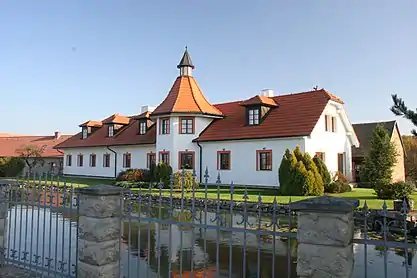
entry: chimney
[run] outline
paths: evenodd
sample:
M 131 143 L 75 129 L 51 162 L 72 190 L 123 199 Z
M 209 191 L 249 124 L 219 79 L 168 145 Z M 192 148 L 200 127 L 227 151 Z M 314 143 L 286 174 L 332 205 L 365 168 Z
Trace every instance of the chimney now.
M 147 112 L 151 112 L 156 108 L 148 105 L 144 105 L 146 106 L 142 106 L 141 109 L 141 114 Z
M 61 132 L 57 130 L 57 131 L 54 132 L 54 135 L 55 139 L 59 139 L 61 136 Z
M 260 94 L 261 96 L 270 97 L 274 97 L 274 91 L 271 89 L 263 89 Z

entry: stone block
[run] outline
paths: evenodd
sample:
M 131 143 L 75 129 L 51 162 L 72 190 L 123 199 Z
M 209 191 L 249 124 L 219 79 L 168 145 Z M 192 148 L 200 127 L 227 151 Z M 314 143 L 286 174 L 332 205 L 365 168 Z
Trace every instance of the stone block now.
M 298 215 L 297 239 L 299 243 L 306 243 L 319 245 L 340 246 L 346 246 L 352 243 L 354 229 L 353 216 L 353 212 L 343 214 L 331 213 L 298 212 Z
M 298 245 L 297 275 L 301 278 L 335 278 L 339 277 L 348 278 L 352 277 L 354 266 L 354 259 L 353 246 L 351 245 L 345 247 L 313 245 L 302 243 Z
M 80 216 L 78 225 L 79 229 L 79 238 L 85 240 L 96 242 L 100 242 L 114 240 L 120 238 L 121 222 L 120 218 L 93 218 L 84 216 Z
M 120 277 L 119 270 L 119 264 L 118 262 L 101 266 L 95 266 L 84 263 L 79 261 L 78 264 L 78 270 L 77 277 L 80 278 L 113 278 L 117 277 L 118 278 Z
M 80 195 L 79 202 L 79 210 L 80 216 L 84 216 L 97 218 L 120 217 L 121 211 L 121 195 L 105 196 L 84 195 Z
M 119 261 L 120 257 L 120 252 L 119 239 L 105 242 L 93 242 L 85 240 L 78 239 L 78 251 L 79 261 L 94 266 L 100 266 L 104 267 L 105 265 L 114 263 Z

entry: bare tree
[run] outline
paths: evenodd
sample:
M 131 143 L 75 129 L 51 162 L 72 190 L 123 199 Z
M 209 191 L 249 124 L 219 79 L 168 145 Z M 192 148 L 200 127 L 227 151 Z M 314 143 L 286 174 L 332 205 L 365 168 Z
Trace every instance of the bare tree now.
M 20 156 L 25 162 L 28 168 L 29 172 L 29 174 L 32 174 L 32 170 L 36 167 L 40 165 L 41 166 L 43 166 L 45 162 L 44 161 L 42 157 L 42 155 L 46 147 L 47 146 L 37 147 L 39 146 L 27 145 L 29 146 L 25 146 L 21 149 L 18 152 Z

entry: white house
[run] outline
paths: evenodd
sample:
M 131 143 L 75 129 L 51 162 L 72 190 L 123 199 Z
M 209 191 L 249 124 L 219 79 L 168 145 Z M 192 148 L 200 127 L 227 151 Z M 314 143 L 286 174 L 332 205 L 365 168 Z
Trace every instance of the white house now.
M 344 108 L 343 101 L 324 89 L 317 89 L 312 91 L 274 96 L 273 90 L 265 90 L 249 99 L 213 105 L 206 99 L 192 74 L 194 67 L 186 50 L 178 66 L 180 73 L 165 99 L 154 109 L 147 106 L 142 107 L 141 115 L 129 117 L 115 114 L 101 121 L 88 121 L 80 125 L 81 132 L 55 147 L 65 151 L 64 175 L 115 177 L 120 171 L 130 168 L 147 168 L 153 162 L 165 162 L 171 165 L 174 171 L 184 168 L 195 169 L 200 181 L 205 181 L 205 168 L 209 173 L 208 183 L 215 183 L 219 173 L 223 184 L 233 182 L 237 184 L 271 186 L 278 186 L 278 169 L 284 152 L 287 148 L 293 149 L 297 146 L 313 155 L 321 155 L 331 172 L 341 171 L 351 179 L 352 171 L 351 147 L 360 145 Z

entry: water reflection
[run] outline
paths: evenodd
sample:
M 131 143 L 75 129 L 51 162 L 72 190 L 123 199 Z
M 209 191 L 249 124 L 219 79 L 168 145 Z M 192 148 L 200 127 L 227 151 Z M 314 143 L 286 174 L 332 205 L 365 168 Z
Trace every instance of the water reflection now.
M 123 219 L 122 269 L 125 277 L 208 277 L 296 277 L 296 260 L 297 244 L 295 239 L 275 238 L 247 233 L 216 230 L 215 229 L 205 230 L 201 228 L 177 225 L 162 225 L 158 223 Z M 10 248 L 8 254 L 14 249 L 18 255 L 14 259 L 30 264 L 36 265 L 38 269 L 62 271 L 67 272 L 71 271 L 69 265 L 75 263 L 76 249 L 76 218 L 67 211 L 63 213 L 50 208 L 38 209 L 31 207 L 14 206 L 9 212 L 8 220 L 8 234 L 5 240 Z M 366 252 L 363 245 L 355 245 L 355 278 L 364 277 L 365 253 L 367 254 L 368 277 L 373 278 L 384 277 L 384 256 L 379 247 L 368 246 Z M 145 214 L 146 208 L 135 209 L 133 214 L 137 216 L 161 218 L 181 222 L 208 222 L 216 217 L 216 213 L 208 212 L 206 218 L 204 213 L 198 215 L 198 221 L 189 216 L 189 214 L 176 210 L 171 214 L 164 208 L 153 208 Z M 404 252 L 391 249 L 387 254 L 387 267 L 388 277 L 405 277 Z M 237 213 L 233 215 L 223 212 L 224 225 L 237 227 L 243 218 Z M 410 255 L 408 264 L 416 265 L 417 257 Z M 410 268 L 410 277 L 417 277 L 417 268 Z M 257 224 L 256 215 L 248 216 L 248 221 Z M 265 218 L 261 222 L 267 222 L 271 219 Z M 289 220 L 279 219 L 283 223 Z M 361 237 L 360 230 L 356 236 Z

